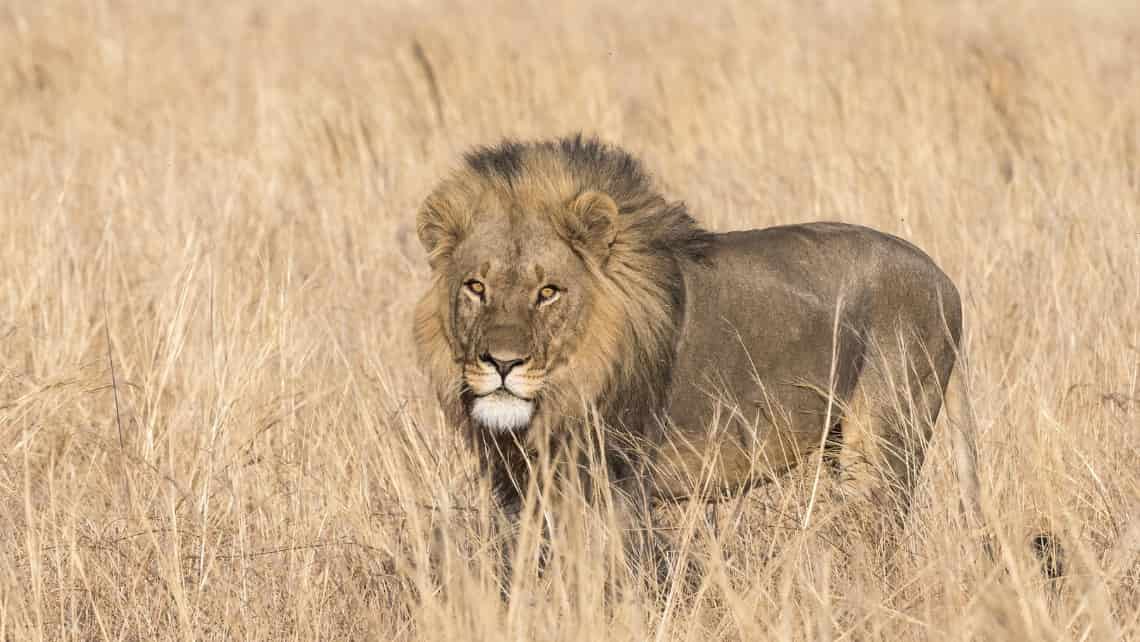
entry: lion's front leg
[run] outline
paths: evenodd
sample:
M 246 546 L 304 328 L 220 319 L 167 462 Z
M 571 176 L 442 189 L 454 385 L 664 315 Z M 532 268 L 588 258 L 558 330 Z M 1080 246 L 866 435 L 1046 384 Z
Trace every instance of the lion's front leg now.
M 491 539 L 497 558 L 497 566 L 496 573 L 501 595 L 504 601 L 508 599 L 514 576 L 515 563 L 519 542 L 519 537 L 525 502 L 520 485 L 525 482 L 499 462 L 501 465 L 491 470 L 492 491 L 495 501 L 496 509 L 491 517 Z
M 657 589 L 661 590 L 668 586 L 671 572 L 668 556 L 668 541 L 657 528 L 649 490 L 646 464 L 639 462 L 632 465 L 618 466 L 614 473 L 615 484 L 613 500 L 623 547 L 629 566 L 635 575 L 654 578 Z
M 500 505 L 500 509 L 492 517 L 492 540 L 494 544 L 494 551 L 497 555 L 497 562 L 496 575 L 501 595 L 505 602 L 509 598 L 514 574 L 514 561 L 518 545 L 519 525 L 521 514 L 521 503 L 512 503 L 505 505 Z

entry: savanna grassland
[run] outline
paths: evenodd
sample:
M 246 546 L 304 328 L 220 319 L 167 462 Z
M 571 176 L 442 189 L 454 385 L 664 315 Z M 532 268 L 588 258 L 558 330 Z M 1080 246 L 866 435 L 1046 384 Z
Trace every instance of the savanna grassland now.
M 196 3 L 13 0 L 0 9 L 0 639 L 960 640 L 1140 639 L 1140 5 L 1122 1 L 707 3 L 661 7 L 654 3 L 417 3 L 210 1 Z M 643 158 L 663 189 L 714 231 L 829 218 L 868 225 L 908 238 L 931 254 L 959 284 L 966 303 L 972 398 L 980 429 L 980 479 L 1000 554 L 995 566 L 968 554 L 947 441 L 936 437 L 917 504 L 891 562 L 821 510 L 805 527 L 802 509 L 811 479 L 797 475 L 714 511 L 682 505 L 664 515 L 679 552 L 704 564 L 701 583 L 607 593 L 605 577 L 622 576 L 616 546 L 566 535 L 547 574 L 520 573 L 509 606 L 492 583 L 488 498 L 461 443 L 442 423 L 411 343 L 411 311 L 430 276 L 413 222 L 418 203 L 467 147 L 505 137 L 547 137 L 581 130 L 620 144 Z M 1067 546 L 1067 579 L 1048 584 L 1035 567 L 1027 539 L 1048 528 Z

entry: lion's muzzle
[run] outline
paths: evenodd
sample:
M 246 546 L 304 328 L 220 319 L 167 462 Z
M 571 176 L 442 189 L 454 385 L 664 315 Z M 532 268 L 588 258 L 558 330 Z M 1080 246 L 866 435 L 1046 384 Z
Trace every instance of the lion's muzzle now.
M 525 429 L 533 416 L 535 404 L 534 398 L 542 385 L 542 374 L 535 369 L 529 357 L 508 351 L 484 352 L 476 361 L 465 368 L 465 379 L 468 387 L 474 395 L 470 410 L 471 417 L 479 424 L 493 431 L 501 432 Z

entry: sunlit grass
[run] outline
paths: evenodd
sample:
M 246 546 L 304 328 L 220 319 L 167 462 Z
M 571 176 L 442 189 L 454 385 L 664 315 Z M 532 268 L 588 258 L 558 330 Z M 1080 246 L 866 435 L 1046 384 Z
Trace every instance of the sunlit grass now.
M 227 639 L 1085 639 L 1140 638 L 1140 277 L 1140 10 L 1125 3 L 908 3 L 722 4 L 661 10 L 655 3 L 389 6 L 349 2 L 117 3 L 11 2 L 0 10 L 0 539 L 0 638 Z M 510 604 L 500 601 L 491 503 L 462 444 L 443 424 L 411 348 L 411 310 L 429 275 L 414 232 L 414 208 L 466 148 L 505 136 L 547 137 L 579 130 L 597 134 L 642 156 L 668 196 L 685 200 L 700 221 L 716 231 L 828 218 L 865 224 L 905 237 L 929 252 L 959 284 L 966 302 L 974 409 L 979 416 L 982 489 L 1002 555 L 999 565 L 970 563 L 946 439 L 936 438 L 915 509 L 897 550 L 884 550 L 837 522 L 840 508 L 822 501 L 803 530 L 813 467 L 716 509 L 680 504 L 661 513 L 676 554 L 703 565 L 698 583 L 645 590 L 632 578 L 616 591 L 606 583 L 625 574 L 609 514 L 582 505 L 554 529 L 555 557 L 541 577 L 531 555 L 520 564 Z M 1027 538 L 1042 528 L 1058 532 L 1068 548 L 1071 574 L 1060 586 L 1047 586 L 1033 564 Z M 521 556 L 538 546 L 539 524 L 528 523 Z

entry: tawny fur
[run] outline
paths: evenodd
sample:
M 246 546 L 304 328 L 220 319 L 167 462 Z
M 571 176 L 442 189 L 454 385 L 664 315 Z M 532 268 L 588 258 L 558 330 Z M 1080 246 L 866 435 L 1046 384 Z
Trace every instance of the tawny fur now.
M 617 490 L 615 503 L 631 524 L 631 551 L 636 558 L 653 552 L 651 504 L 659 501 L 730 496 L 780 475 L 823 447 L 833 460 L 843 494 L 873 502 L 873 509 L 894 520 L 905 514 L 960 350 L 962 307 L 954 285 L 926 254 L 901 239 L 862 227 L 824 223 L 713 235 L 699 228 L 683 204 L 663 199 L 635 159 L 624 151 L 580 137 L 533 143 L 508 142 L 468 153 L 465 164 L 431 193 L 417 217 L 418 233 L 433 269 L 433 283 L 416 309 L 415 338 L 446 415 L 477 453 L 508 515 L 519 512 L 534 469 L 567 454 L 573 467 L 585 451 L 600 456 Z M 953 434 L 964 510 L 972 527 L 981 523 L 972 420 L 961 404 Z M 502 430 L 501 415 L 486 412 L 480 396 L 513 376 L 532 416 L 522 429 Z M 550 306 L 533 293 L 552 278 L 566 291 Z M 517 369 L 502 375 L 495 354 L 519 356 Z

